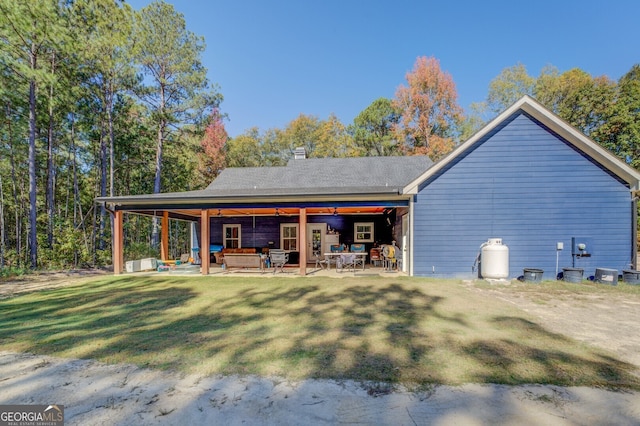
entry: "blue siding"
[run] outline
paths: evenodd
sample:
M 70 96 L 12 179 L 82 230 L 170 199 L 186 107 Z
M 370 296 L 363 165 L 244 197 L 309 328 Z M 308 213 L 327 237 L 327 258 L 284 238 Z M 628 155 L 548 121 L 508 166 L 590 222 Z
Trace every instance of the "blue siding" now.
M 269 241 L 274 242 L 274 248 L 280 248 L 280 223 L 299 223 L 299 216 L 262 216 L 214 217 L 210 218 L 210 244 L 223 244 L 223 224 L 241 224 L 241 247 L 252 248 L 260 249 L 269 246 Z M 354 222 L 374 222 L 375 240 L 385 244 L 393 240 L 392 229 L 387 223 L 384 216 L 380 215 L 309 215 L 307 219 L 308 223 L 326 223 L 333 229 L 337 230 L 340 234 L 341 243 L 350 244 L 354 242 Z M 374 244 L 367 243 L 367 249 Z
M 572 266 L 571 237 L 578 237 L 586 242 L 592 257 L 577 260 L 574 266 L 585 268 L 585 275 L 593 275 L 595 267 L 628 269 L 632 260 L 632 246 L 633 207 L 629 187 L 539 123 L 524 113 L 515 115 L 447 168 L 423 184 L 414 201 L 414 274 L 422 276 L 473 276 L 471 269 L 481 244 L 491 238 L 501 238 L 510 250 L 510 277 L 521 276 L 525 267 L 545 269 L 545 278 L 553 278 L 556 266 L 556 242 L 564 242 L 564 250 L 560 252 L 559 269 Z

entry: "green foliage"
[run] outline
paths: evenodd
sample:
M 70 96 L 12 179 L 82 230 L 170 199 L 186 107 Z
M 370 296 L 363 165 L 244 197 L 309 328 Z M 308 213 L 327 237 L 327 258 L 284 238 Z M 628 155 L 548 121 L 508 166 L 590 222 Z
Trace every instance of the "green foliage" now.
M 0 278 L 10 278 L 22 276 L 28 273 L 28 270 L 24 268 L 21 268 L 9 266 L 4 266 L 6 267 L 0 267 Z
M 400 110 L 394 107 L 393 103 L 390 99 L 384 98 L 378 98 L 355 118 L 351 131 L 354 136 L 354 140 L 355 144 L 365 156 L 380 156 L 397 155 L 401 152 L 393 131 L 395 126 L 397 126 L 400 118 Z
M 535 83 L 535 78 L 528 75 L 526 68 L 523 64 L 518 64 L 512 67 L 505 68 L 500 75 L 491 81 L 489 87 L 489 92 L 487 98 L 487 105 L 494 113 L 499 113 L 506 109 L 518 100 L 525 95 L 533 95 Z
M 243 134 L 228 141 L 226 147 L 227 167 L 257 167 L 262 165 L 262 152 L 261 147 L 262 143 L 258 128 L 252 128 Z
M 619 157 L 634 167 L 640 170 L 640 65 L 636 64 L 633 68 L 618 81 L 617 94 L 615 101 L 608 105 L 602 124 L 592 131 L 592 137 Z
M 461 124 L 459 128 L 461 142 L 469 139 L 487 123 L 488 119 L 487 115 L 488 111 L 488 106 L 487 102 L 471 103 L 470 110 Z
M 97 195 L 139 194 L 153 192 L 156 174 L 154 152 L 158 147 L 158 130 L 161 122 L 165 125 L 162 141 L 170 147 L 159 158 L 163 188 L 177 191 L 194 188 L 200 141 L 205 131 L 207 112 L 223 100 L 215 86 L 210 84 L 199 58 L 204 51 L 204 40 L 186 29 L 184 18 L 165 2 L 155 2 L 137 14 L 125 2 L 108 0 L 81 0 L 70 2 L 43 0 L 24 2 L 0 0 L 0 107 L 2 123 L 0 127 L 0 176 L 3 188 L 0 203 L 3 226 L 3 258 L 6 265 L 22 268 L 30 257 L 27 249 L 36 248 L 41 268 L 63 268 L 111 263 L 110 216 L 93 201 Z M 147 243 L 149 231 L 147 222 L 130 221 L 126 243 Z M 168 72 L 159 82 L 149 78 L 135 82 L 135 71 L 156 72 L 155 64 Z M 31 182 L 36 202 L 29 200 L 29 142 L 33 142 L 32 170 L 36 171 Z M 160 82 L 167 96 L 161 109 L 154 108 Z M 29 224 L 31 210 L 40 212 L 33 224 Z M 30 229 L 35 230 L 35 243 L 27 243 Z M 35 83 L 33 103 L 29 99 L 30 82 Z M 131 97 L 136 83 L 140 83 L 135 91 L 140 97 Z M 35 120 L 28 120 L 31 106 Z M 165 61 L 155 61 L 160 53 Z M 46 191 L 48 181 L 53 189 Z
M 495 113 L 504 110 L 524 94 L 530 94 L 556 114 L 632 166 L 640 169 L 640 149 L 638 143 L 640 139 L 640 66 L 636 64 L 617 83 L 605 76 L 594 77 L 581 69 L 575 68 L 562 73 L 554 66 L 546 66 L 537 78 L 529 77 L 523 64 L 518 64 L 505 70 L 491 82 L 486 102 L 471 115 L 475 122 L 467 122 L 462 129 L 465 136 L 470 136 L 479 123 L 487 120 L 481 117 L 485 111 L 490 110 Z
M 263 133 L 257 128 L 251 128 L 240 135 L 229 140 L 226 145 L 226 166 L 231 167 L 244 167 L 277 166 L 285 165 L 292 157 L 295 149 L 299 147 L 304 147 L 308 158 L 359 156 L 362 151 L 355 145 L 354 140 L 348 130 L 335 115 L 330 115 L 326 121 L 313 116 L 301 114 L 289 123 L 285 129 L 270 129 Z
M 203 122 L 206 110 L 217 106 L 222 99 L 215 88 L 210 86 L 206 75 L 207 71 L 200 61 L 205 48 L 204 39 L 187 30 L 184 16 L 176 11 L 172 5 L 161 1 L 152 3 L 143 9 L 137 14 L 134 28 L 132 53 L 146 79 L 141 80 L 136 89 L 137 96 L 148 106 L 156 134 L 156 157 L 154 181 L 154 193 L 160 192 L 165 142 L 175 142 L 171 145 L 179 147 L 180 134 L 172 134 L 171 129 L 176 126 Z
M 131 260 L 149 258 L 159 258 L 159 250 L 150 246 L 150 244 L 143 242 L 133 242 L 126 245 L 124 253 L 124 258 L 127 260 Z
M 315 133 L 316 141 L 313 151 L 307 153 L 308 157 L 324 158 L 329 157 L 337 158 L 342 157 L 352 157 L 360 155 L 360 151 L 354 142 L 352 136 L 348 133 L 347 129 L 338 119 L 334 114 L 331 114 L 328 119 L 320 122 Z
M 615 97 L 615 83 L 605 77 L 594 78 L 583 70 L 575 68 L 561 74 L 552 68 L 547 68 L 536 81 L 535 92 L 535 97 L 542 103 L 569 123 L 588 135 L 601 125 L 607 115 L 607 110 L 613 105 Z

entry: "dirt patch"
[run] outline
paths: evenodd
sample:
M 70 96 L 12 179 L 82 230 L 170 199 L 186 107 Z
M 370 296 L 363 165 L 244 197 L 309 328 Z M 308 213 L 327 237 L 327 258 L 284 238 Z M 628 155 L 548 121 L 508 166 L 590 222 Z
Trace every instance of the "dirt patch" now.
M 111 271 L 104 269 L 82 269 L 80 270 L 58 271 L 48 271 L 35 273 L 27 275 L 0 280 L 0 299 L 10 297 L 16 294 L 53 289 L 73 285 L 79 283 L 85 279 L 107 274 L 112 273 Z
M 640 323 L 640 294 L 635 293 L 617 294 L 609 293 L 554 292 L 548 293 L 542 288 L 538 291 L 531 289 L 532 283 L 524 292 L 522 288 L 523 284 L 497 285 L 487 288 L 468 283 L 471 291 L 480 292 L 514 305 L 535 317 L 540 325 L 549 330 L 598 347 L 610 352 L 617 358 L 640 367 L 640 334 L 638 330 Z

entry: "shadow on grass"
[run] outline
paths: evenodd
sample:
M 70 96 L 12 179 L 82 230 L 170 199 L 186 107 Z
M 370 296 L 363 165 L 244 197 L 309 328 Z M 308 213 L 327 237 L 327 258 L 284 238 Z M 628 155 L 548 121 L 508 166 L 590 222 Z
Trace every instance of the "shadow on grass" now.
M 274 374 L 298 379 L 305 377 L 419 383 L 544 383 L 567 385 L 640 387 L 638 378 L 631 373 L 634 367 L 611 358 L 592 348 L 576 350 L 578 344 L 562 336 L 548 331 L 523 317 L 503 315 L 484 316 L 469 310 L 472 299 L 453 304 L 451 299 L 462 296 L 434 290 L 418 281 L 396 282 L 389 279 L 373 280 L 368 285 L 340 280 L 266 280 L 258 284 L 246 283 L 241 279 L 202 280 L 126 277 L 96 281 L 81 287 L 59 289 L 0 301 L 0 341 L 5 348 L 20 351 L 96 359 L 108 362 L 128 362 L 149 367 L 178 369 L 188 372 L 236 374 Z

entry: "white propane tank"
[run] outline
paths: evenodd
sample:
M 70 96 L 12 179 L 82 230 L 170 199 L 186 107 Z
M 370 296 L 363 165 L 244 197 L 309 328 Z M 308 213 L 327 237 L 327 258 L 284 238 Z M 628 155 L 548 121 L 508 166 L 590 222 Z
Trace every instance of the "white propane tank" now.
M 509 277 L 509 250 L 507 246 L 502 244 L 502 238 L 490 238 L 487 242 L 482 244 L 481 249 L 481 272 L 482 278 L 495 279 L 503 279 Z

